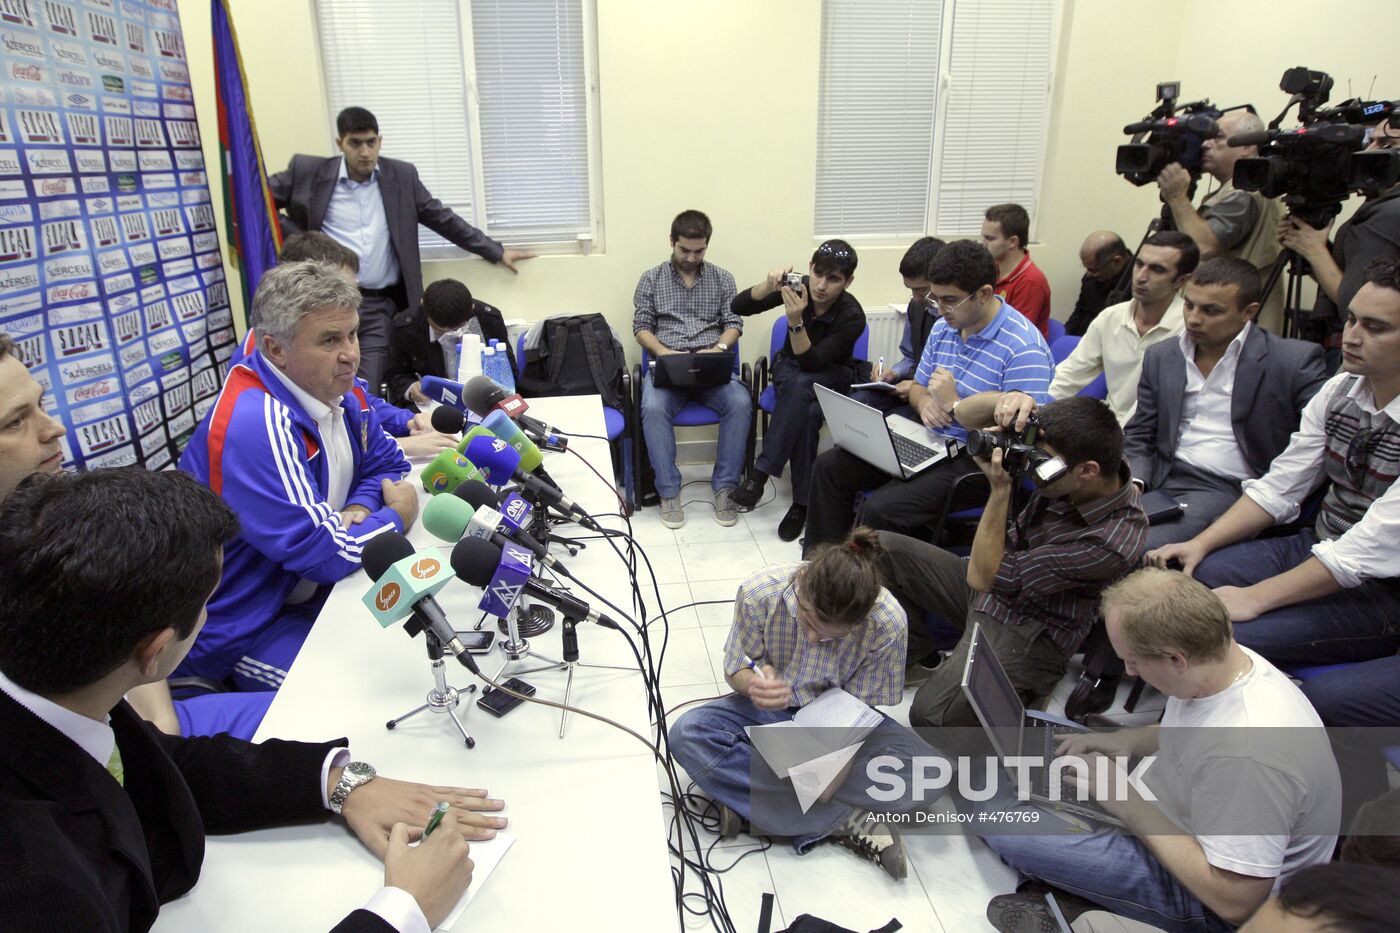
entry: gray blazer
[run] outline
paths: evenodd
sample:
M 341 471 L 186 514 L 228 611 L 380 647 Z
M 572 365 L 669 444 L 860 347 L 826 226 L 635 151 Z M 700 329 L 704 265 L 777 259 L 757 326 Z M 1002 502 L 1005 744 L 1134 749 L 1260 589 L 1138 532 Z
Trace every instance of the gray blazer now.
M 378 160 L 379 184 L 393 251 L 400 267 L 409 307 L 416 307 L 420 302 L 423 285 L 417 226 L 422 224 L 461 248 L 480 255 L 493 263 L 499 261 L 503 251 L 502 245 L 465 221 L 431 195 L 420 180 L 416 169 L 411 163 L 382 157 Z M 295 155 L 285 171 L 272 175 L 268 180 L 284 235 L 302 231 L 321 230 L 343 158 Z
M 1328 378 L 1321 345 L 1279 337 L 1255 325 L 1246 339 L 1236 370 L 1231 406 L 1234 433 L 1246 462 L 1259 476 L 1267 472 L 1273 460 L 1285 449 L 1293 432 L 1298 428 L 1303 408 Z M 1147 490 L 1158 488 L 1170 472 L 1182 426 L 1182 412 L 1186 381 L 1186 367 L 1178 339 L 1157 343 L 1146 351 L 1140 379 L 1136 412 L 1125 427 L 1125 453 L 1131 465 L 1133 477 L 1145 483 Z

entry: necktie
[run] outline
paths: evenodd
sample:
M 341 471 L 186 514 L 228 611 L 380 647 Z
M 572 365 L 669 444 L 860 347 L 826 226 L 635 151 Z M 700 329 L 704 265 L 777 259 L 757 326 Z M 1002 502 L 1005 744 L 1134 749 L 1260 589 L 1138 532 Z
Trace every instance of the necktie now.
M 106 767 L 107 772 L 121 785 L 124 786 L 124 768 L 119 748 L 114 744 L 112 752 Z

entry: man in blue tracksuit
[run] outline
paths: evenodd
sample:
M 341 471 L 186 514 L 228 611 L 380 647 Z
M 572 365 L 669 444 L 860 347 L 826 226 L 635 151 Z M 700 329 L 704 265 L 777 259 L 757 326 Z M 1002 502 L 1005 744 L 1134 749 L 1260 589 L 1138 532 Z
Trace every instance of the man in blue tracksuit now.
M 411 468 L 354 376 L 360 359 L 357 338 L 359 292 L 330 266 L 310 262 L 284 264 L 266 273 L 253 299 L 252 322 L 258 334 L 258 351 L 233 368 L 220 395 L 195 432 L 179 466 L 209 486 L 234 509 L 243 530 L 225 549 L 222 579 L 208 605 L 208 622 L 177 674 L 231 679 L 241 690 L 277 688 L 306 637 L 331 584 L 358 570 L 364 541 L 387 530 L 406 531 L 417 517 L 417 492 L 402 479 Z

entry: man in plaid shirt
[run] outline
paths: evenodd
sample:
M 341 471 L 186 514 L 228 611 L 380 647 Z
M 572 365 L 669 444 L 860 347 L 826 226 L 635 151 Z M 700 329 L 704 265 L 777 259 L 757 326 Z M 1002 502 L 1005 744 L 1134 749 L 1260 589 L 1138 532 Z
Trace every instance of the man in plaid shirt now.
M 1026 705 L 1051 692 L 1098 616 L 1101 592 L 1140 564 L 1149 525 L 1123 454 L 1123 433 L 1107 404 L 1089 397 L 1071 397 L 1039 407 L 1031 396 L 1018 392 L 984 392 L 959 401 L 956 417 L 965 425 L 996 425 L 1005 430 L 1023 430 L 1035 414 L 1040 434 L 1034 445 L 1053 460 L 1031 466 L 1024 472 L 1038 488 L 1012 523 L 1008 523 L 1015 479 L 1003 466 L 1003 449 L 993 450 L 991 460 L 976 460 L 991 485 L 991 494 L 977 529 L 970 558 L 964 559 L 927 543 L 894 533 L 882 533 L 881 575 L 910 616 L 911 661 L 929 654 L 934 644 L 920 622 L 925 610 L 939 613 L 963 632 L 951 655 L 932 669 L 911 663 L 907 679 L 923 680 L 910 709 L 912 726 L 977 727 L 978 721 L 960 686 L 971 636 L 977 622 Z
M 713 228 L 708 217 L 698 210 L 685 210 L 673 220 L 670 236 L 672 257 L 642 274 L 634 294 L 634 336 L 652 358 L 670 354 L 698 352 L 734 353 L 742 331 L 742 319 L 729 308 L 737 288 L 730 272 L 703 260 Z M 641 412 L 642 428 L 659 495 L 662 521 L 667 528 L 680 528 L 685 521 L 681 497 L 681 475 L 675 464 L 674 418 L 684 405 L 693 400 L 714 411 L 720 418 L 715 464 L 712 476 L 716 522 L 728 527 L 737 523 L 737 511 L 730 495 L 740 480 L 752 415 L 752 402 L 748 391 L 735 375 L 723 385 L 682 389 L 657 387 L 649 371 L 642 378 Z
M 909 793 L 894 801 L 874 800 L 868 792 L 867 767 L 875 756 L 892 756 L 902 761 L 935 753 L 908 729 L 885 717 L 861 742 L 845 774 L 829 780 L 822 796 L 803 810 L 796 794 L 762 757 L 755 757 L 748 728 L 790 722 L 799 710 L 832 688 L 840 688 L 870 706 L 899 704 L 902 694 L 906 634 L 905 615 L 896 599 L 881 586 L 877 565 L 880 547 L 876 532 L 858 527 L 845 542 L 828 546 L 807 563 L 772 565 L 753 574 L 738 587 L 732 626 L 724 650 L 724 673 L 735 694 L 685 713 L 669 730 L 670 750 L 686 771 L 720 807 L 720 836 L 735 836 L 748 819 L 761 831 L 790 837 L 799 855 L 827 837 L 880 866 L 891 878 L 902 879 L 907 871 L 903 846 L 893 826 L 875 812 L 908 811 L 918 806 Z M 799 737 L 837 748 L 848 747 L 849 740 L 833 741 L 831 729 L 819 729 Z

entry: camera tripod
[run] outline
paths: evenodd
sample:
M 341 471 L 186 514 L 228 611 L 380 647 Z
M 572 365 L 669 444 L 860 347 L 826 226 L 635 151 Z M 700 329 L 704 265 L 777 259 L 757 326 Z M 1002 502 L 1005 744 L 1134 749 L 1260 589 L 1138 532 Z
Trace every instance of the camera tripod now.
M 428 692 L 425 703 L 402 715 L 386 722 L 386 729 L 393 730 L 401 723 L 426 710 L 436 714 L 445 714 L 450 718 L 468 749 L 475 748 L 475 740 L 466 730 L 456 711 L 462 694 L 476 693 L 477 686 L 473 684 L 462 690 L 449 686 L 446 677 L 443 645 L 432 631 L 425 628 L 423 632 L 434 678 L 434 688 Z

